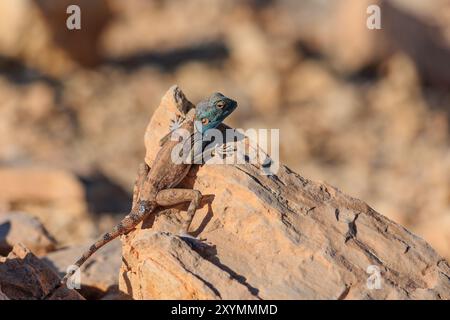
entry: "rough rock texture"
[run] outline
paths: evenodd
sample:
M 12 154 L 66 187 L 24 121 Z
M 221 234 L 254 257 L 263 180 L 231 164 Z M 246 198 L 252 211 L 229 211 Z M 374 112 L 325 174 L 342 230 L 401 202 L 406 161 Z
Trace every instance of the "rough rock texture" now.
M 127 253 L 124 257 L 126 262 L 122 269 L 122 275 L 120 279 L 120 289 L 129 293 L 135 299 L 255 299 L 256 297 L 251 293 L 251 289 L 237 279 L 230 276 L 228 272 L 204 258 L 180 238 L 168 233 L 143 230 L 123 245 Z
M 365 29 L 366 0 L 304 1 L 287 0 L 275 1 L 203 0 L 141 1 L 106 0 L 114 12 L 112 21 L 101 34 L 95 47 L 87 48 L 92 39 L 69 41 L 80 53 L 100 48 L 104 58 L 101 68 L 72 70 L 73 59 L 54 43 L 54 35 L 65 30 L 51 30 L 34 0 L 1 0 L 0 5 L 0 161 L 2 166 L 39 165 L 72 171 L 97 187 L 98 175 L 129 194 L 133 184 L 135 170 L 145 151 L 141 140 L 149 115 L 158 104 L 160 98 L 172 83 L 179 83 L 194 102 L 217 90 L 228 94 L 244 105 L 226 121 L 234 127 L 281 128 L 280 159 L 304 177 L 327 181 L 375 207 L 379 212 L 423 237 L 442 255 L 450 260 L 450 228 L 447 218 L 450 214 L 450 151 L 449 116 L 450 92 L 426 83 L 448 72 L 445 44 L 450 42 L 449 1 L 398 0 L 384 2 L 394 8 L 382 7 L 382 35 L 397 46 L 396 55 L 385 57 L 388 48 L 377 39 L 378 32 Z M 93 212 L 128 212 L 129 198 L 110 210 Z M 82 16 L 83 26 L 88 26 L 93 6 Z M 82 242 L 88 237 L 74 235 Z M 95 18 L 105 19 L 96 12 Z M 421 27 L 412 31 L 411 25 Z M 55 0 L 41 0 L 51 4 Z
M 0 213 L 0 255 L 6 256 L 15 244 L 19 242 L 23 244 L 33 252 L 38 255 L 42 255 L 55 249 L 56 245 L 56 242 L 37 218 L 31 216 L 25 213 L 19 212 L 9 212 L 11 213 L 4 214 Z
M 197 212 L 190 230 L 193 235 L 207 240 L 207 244 L 185 240 L 173 234 L 177 231 L 186 206 L 163 210 L 142 223 L 141 227 L 123 238 L 123 258 L 119 288 L 137 299 L 169 298 L 226 299 L 235 298 L 286 299 L 450 299 L 450 266 L 426 242 L 378 213 L 363 202 L 346 195 L 328 184 L 307 180 L 283 165 L 274 176 L 261 175 L 261 166 L 246 163 L 242 165 L 205 165 L 191 172 L 181 185 L 200 190 L 204 196 L 202 206 Z M 160 106 L 155 112 L 145 135 L 147 151 L 146 161 L 150 164 L 158 149 L 157 142 L 167 131 L 170 119 L 179 108 L 186 104 L 177 88 L 172 87 L 163 98 Z M 381 289 L 369 289 L 367 282 L 370 275 L 368 269 L 378 267 L 381 273 Z
M 17 244 L 13 248 L 12 252 L 5 258 L 0 258 L 0 287 L 6 297 L 13 300 L 20 300 L 24 299 L 31 300 L 41 299 L 47 295 L 58 283 L 60 279 L 56 273 L 45 263 L 39 259 L 25 247 L 21 244 Z M 45 299 L 52 300 L 83 300 L 84 298 L 74 290 L 67 289 L 66 287 L 61 287 Z
M 101 298 L 107 294 L 117 292 L 118 280 L 117 275 L 119 271 L 121 263 L 121 246 L 119 241 L 114 241 L 100 250 L 86 263 L 81 267 L 81 286 L 80 293 L 88 299 L 97 299 Z M 67 272 L 67 268 L 77 260 L 81 255 L 92 243 L 89 243 L 85 245 L 81 245 L 65 248 L 50 253 L 43 258 L 61 277 Z

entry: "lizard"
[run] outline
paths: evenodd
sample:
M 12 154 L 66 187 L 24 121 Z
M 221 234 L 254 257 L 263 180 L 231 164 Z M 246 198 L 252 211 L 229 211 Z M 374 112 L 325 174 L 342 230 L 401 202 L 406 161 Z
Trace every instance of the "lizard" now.
M 151 167 L 144 163 L 140 165 L 133 192 L 133 198 L 131 212 L 109 232 L 105 233 L 93 244 L 89 247 L 75 263 L 76 268 L 72 268 L 62 279 L 59 286 L 66 284 L 68 279 L 99 249 L 114 239 L 131 231 L 159 206 L 170 206 L 185 202 L 190 202 L 187 211 L 188 218 L 184 221 L 182 228 L 184 234 L 188 236 L 188 230 L 196 210 L 200 203 L 202 196 L 199 190 L 187 189 L 179 189 L 175 188 L 187 175 L 192 165 L 188 160 L 175 164 L 171 157 L 173 149 L 181 141 L 168 139 L 174 130 L 160 140 L 160 148 Z M 214 93 L 207 99 L 200 102 L 192 109 L 187 112 L 179 127 L 186 130 L 191 134 L 190 138 L 201 136 L 210 129 L 215 128 L 236 109 L 237 105 L 236 101 L 227 97 L 220 93 Z M 184 155 L 185 160 L 188 155 Z

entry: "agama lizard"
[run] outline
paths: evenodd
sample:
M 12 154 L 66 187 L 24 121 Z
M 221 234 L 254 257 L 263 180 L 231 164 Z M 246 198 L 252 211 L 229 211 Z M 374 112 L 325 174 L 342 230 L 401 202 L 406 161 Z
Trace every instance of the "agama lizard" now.
M 170 133 L 160 141 L 161 147 L 154 160 L 151 169 L 145 164 L 141 164 L 135 184 L 133 194 L 133 202 L 131 212 L 110 232 L 106 233 L 91 246 L 75 263 L 75 267 L 81 267 L 86 260 L 103 246 L 119 236 L 128 233 L 133 229 L 159 206 L 169 206 L 185 202 L 190 202 L 187 212 L 188 219 L 182 224 L 183 231 L 187 234 L 189 227 L 202 196 L 198 190 L 175 188 L 187 175 L 192 165 L 188 160 L 175 164 L 171 157 L 173 148 L 181 142 L 167 139 Z M 180 127 L 191 133 L 191 138 L 199 134 L 205 134 L 208 129 L 215 128 L 237 108 L 237 102 L 219 93 L 214 93 L 206 100 L 200 102 L 196 107 L 186 114 L 185 118 Z M 75 272 L 76 268 L 64 275 L 60 285 L 64 285 Z

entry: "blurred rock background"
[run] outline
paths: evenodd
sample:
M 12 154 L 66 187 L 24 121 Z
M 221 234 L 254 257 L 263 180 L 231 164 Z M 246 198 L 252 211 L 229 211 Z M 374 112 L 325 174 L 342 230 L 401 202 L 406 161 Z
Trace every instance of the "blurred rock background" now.
M 192 1 L 170 0 L 1 0 L 0 5 L 0 215 L 0 244 L 9 249 L 20 236 L 43 232 L 34 252 L 42 255 L 64 246 L 83 245 L 122 218 L 129 209 L 131 190 L 138 164 L 144 157 L 143 135 L 148 121 L 162 96 L 172 84 L 178 84 L 194 103 L 216 90 L 239 101 L 239 109 L 226 121 L 230 126 L 242 128 L 280 128 L 281 161 L 307 178 L 326 181 L 369 204 L 378 211 L 423 237 L 441 254 L 450 260 L 450 0 L 336 0 L 244 0 Z M 372 4 L 381 6 L 381 31 L 366 28 L 367 7 Z M 81 7 L 81 30 L 68 30 L 66 7 L 75 3 Z M 25 230 L 7 238 L 10 227 L 24 225 Z M 36 218 L 24 224 L 3 221 L 23 221 L 25 213 Z

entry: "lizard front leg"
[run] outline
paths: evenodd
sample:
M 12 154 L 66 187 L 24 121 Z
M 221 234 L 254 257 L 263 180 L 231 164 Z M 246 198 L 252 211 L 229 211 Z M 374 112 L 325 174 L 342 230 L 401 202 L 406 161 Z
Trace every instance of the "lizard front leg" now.
M 190 203 L 187 212 L 188 218 L 183 222 L 182 227 L 182 231 L 186 236 L 188 233 L 189 227 L 193 219 L 195 213 L 200 203 L 202 196 L 201 192 L 197 190 L 187 189 L 166 189 L 158 192 L 156 196 L 156 203 L 160 206 L 169 206 L 178 204 L 190 201 Z
M 133 191 L 132 210 L 135 209 L 138 204 L 140 196 L 140 193 L 143 188 L 144 183 L 150 170 L 149 166 L 145 163 L 141 163 L 138 169 L 138 173 L 135 182 Z

